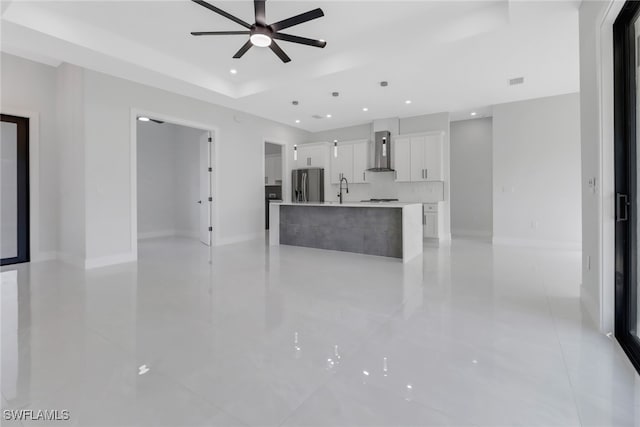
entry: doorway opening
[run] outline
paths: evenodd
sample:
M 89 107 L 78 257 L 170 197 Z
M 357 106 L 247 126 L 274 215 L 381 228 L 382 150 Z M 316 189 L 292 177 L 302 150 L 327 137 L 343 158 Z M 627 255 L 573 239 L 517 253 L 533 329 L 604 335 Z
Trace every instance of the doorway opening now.
M 276 143 L 269 142 L 265 142 L 264 151 L 264 175 L 265 197 L 265 229 L 269 230 L 269 203 L 273 201 L 283 201 L 284 163 L 284 159 L 283 154 L 284 146 Z
M 1 172 L 0 209 L 0 251 L 1 265 L 6 265 L 26 262 L 30 262 L 30 249 L 29 192 L 29 118 L 1 114 L 0 119 L 0 143 Z
M 137 216 L 137 240 L 168 238 L 190 239 L 209 247 L 213 244 L 213 172 L 212 151 L 213 139 L 210 131 L 167 122 L 159 119 L 138 115 L 136 122 L 136 146 Z

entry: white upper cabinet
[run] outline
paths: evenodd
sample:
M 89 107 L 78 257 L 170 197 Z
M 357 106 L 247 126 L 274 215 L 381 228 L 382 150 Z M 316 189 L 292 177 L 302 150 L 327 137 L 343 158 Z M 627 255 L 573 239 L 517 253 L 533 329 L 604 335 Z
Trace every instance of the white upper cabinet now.
M 443 134 L 438 134 L 436 135 L 428 135 L 424 137 L 424 158 L 425 180 L 428 181 L 440 181 L 444 180 L 443 173 Z
M 399 137 L 395 139 L 395 159 L 396 181 L 401 182 L 443 181 L 443 133 L 433 134 L 418 135 L 407 137 Z
M 353 145 L 353 183 L 366 183 L 366 171 L 368 167 L 368 148 L 369 144 L 367 140 L 362 142 L 359 142 Z
M 358 141 L 356 142 L 347 142 L 339 143 L 337 147 L 337 158 L 334 154 L 334 147 L 331 146 L 330 151 L 331 173 L 331 184 L 339 184 L 341 177 L 346 178 L 349 183 L 366 183 L 366 170 L 368 162 L 368 141 Z
M 331 184 L 339 184 L 342 177 L 346 178 L 348 182 L 352 182 L 353 178 L 353 145 L 349 144 L 349 145 L 342 144 L 337 146 L 337 156 L 334 155 L 334 147 L 330 147 L 331 171 Z
M 425 143 L 425 136 L 420 136 L 416 137 L 410 137 L 411 167 L 411 181 L 424 181 L 424 177 Z
M 410 138 L 399 137 L 395 139 L 394 147 L 394 157 L 395 159 L 394 168 L 396 172 L 396 181 L 403 182 L 407 182 L 411 181 L 411 142 Z
M 326 167 L 325 160 L 328 148 L 326 144 L 305 144 L 297 146 L 297 160 L 292 161 L 292 169 L 298 169 L 312 167 Z

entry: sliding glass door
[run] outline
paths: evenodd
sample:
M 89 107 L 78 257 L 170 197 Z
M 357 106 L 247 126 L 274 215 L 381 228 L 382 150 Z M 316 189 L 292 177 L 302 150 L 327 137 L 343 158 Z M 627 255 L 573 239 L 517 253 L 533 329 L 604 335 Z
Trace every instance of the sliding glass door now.
M 0 251 L 1 265 L 20 263 L 29 261 L 29 137 L 29 119 L 2 114 L 0 118 L 0 157 L 1 161 L 0 178 Z
M 640 206 L 638 195 L 639 182 L 638 166 L 640 162 L 640 133 L 637 128 L 640 123 L 640 42 L 640 2 L 628 0 L 614 25 L 615 114 L 615 162 L 616 210 L 616 275 L 615 282 L 616 304 L 615 335 L 636 368 L 640 373 L 640 317 L 638 261 Z

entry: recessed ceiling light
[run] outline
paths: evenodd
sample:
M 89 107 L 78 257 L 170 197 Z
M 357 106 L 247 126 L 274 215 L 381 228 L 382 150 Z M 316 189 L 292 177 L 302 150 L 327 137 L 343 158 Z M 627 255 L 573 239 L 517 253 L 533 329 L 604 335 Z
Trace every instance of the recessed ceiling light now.
M 147 117 L 142 116 L 137 118 L 139 119 L 137 120 L 145 122 L 147 122 L 151 120 Z
M 326 116 L 327 118 L 331 118 L 333 116 L 331 114 L 327 114 Z
M 336 143 L 339 141 L 336 139 L 335 138 L 333 142 Z
M 476 116 L 477 114 L 477 112 L 471 112 L 470 115 L 472 116 Z
M 366 108 L 365 106 L 362 110 L 365 112 L 369 111 L 368 110 L 367 106 Z
M 294 121 L 296 122 L 294 123 L 300 123 L 300 120 L 298 119 Z
M 410 104 L 413 102 L 411 100 L 407 100 L 406 99 L 405 104 Z
M 230 73 L 235 75 L 236 73 L 237 75 L 237 70 L 235 69 L 230 69 Z

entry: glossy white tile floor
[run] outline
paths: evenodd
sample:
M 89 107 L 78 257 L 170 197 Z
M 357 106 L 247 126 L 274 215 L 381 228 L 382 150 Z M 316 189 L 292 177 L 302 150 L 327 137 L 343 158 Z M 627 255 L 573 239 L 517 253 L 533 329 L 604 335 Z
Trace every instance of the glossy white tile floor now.
M 53 261 L 2 269 L 2 409 L 69 409 L 72 420 L 53 425 L 153 426 L 316 425 L 390 425 L 575 426 L 640 425 L 640 379 L 614 342 L 593 330 L 579 305 L 580 258 L 578 253 L 497 247 L 481 242 L 456 241 L 449 247 L 426 247 L 424 257 L 406 266 L 392 259 L 282 246 L 269 249 L 261 241 L 215 248 L 213 265 L 207 264 L 207 250 L 197 242 L 178 239 L 141 242 L 139 264 L 83 272 Z M 139 366 L 146 365 L 149 371 L 140 375 Z

